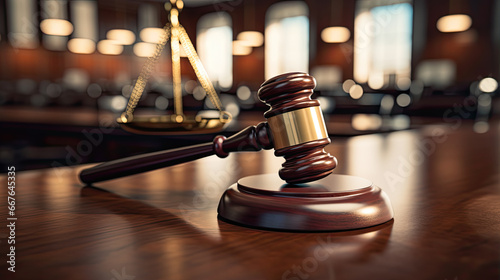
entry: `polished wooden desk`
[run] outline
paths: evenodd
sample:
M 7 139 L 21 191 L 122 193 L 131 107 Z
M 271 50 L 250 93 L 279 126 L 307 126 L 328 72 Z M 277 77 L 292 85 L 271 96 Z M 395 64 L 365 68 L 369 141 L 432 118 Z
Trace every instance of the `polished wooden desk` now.
M 216 208 L 223 190 L 242 176 L 276 172 L 282 159 L 274 157 L 272 151 L 236 154 L 224 159 L 210 157 L 186 164 L 126 178 L 100 183 L 93 187 L 83 187 L 76 176 L 83 167 L 20 172 L 16 174 L 16 217 L 16 273 L 7 272 L 6 261 L 7 247 L 5 225 L 1 226 L 1 279 L 81 279 L 106 280 L 137 279 L 386 279 L 500 279 L 500 132 L 498 123 L 491 124 L 490 130 L 482 135 L 474 133 L 470 125 L 464 122 L 456 127 L 428 126 L 418 130 L 335 139 L 327 149 L 339 158 L 340 164 L 335 172 L 366 177 L 385 190 L 391 198 L 395 213 L 394 221 L 371 228 L 344 232 L 322 232 L 310 233 L 276 232 L 242 227 L 217 220 Z M 2 186 L 0 220 L 6 223 L 6 175 L 0 178 Z

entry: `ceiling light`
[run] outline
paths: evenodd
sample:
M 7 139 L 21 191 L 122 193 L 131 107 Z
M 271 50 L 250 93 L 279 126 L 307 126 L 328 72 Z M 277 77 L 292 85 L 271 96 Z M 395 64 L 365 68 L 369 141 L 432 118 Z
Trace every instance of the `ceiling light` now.
M 469 15 L 461 14 L 456 14 L 454 15 L 450 15 L 444 16 L 442 17 L 438 20 L 436 25 L 438 30 L 442 32 L 460 32 L 468 30 L 471 26 L 472 24 L 472 20 Z
M 40 23 L 40 27 L 43 33 L 49 35 L 66 36 L 70 35 L 73 31 L 73 26 L 69 21 L 62 19 L 45 19 Z
M 90 39 L 82 38 L 73 38 L 75 39 L 71 39 L 68 43 L 68 48 L 71 52 L 79 54 L 90 54 L 94 52 L 96 47 L 96 45 L 94 41 Z
M 237 39 L 237 40 L 242 42 L 240 43 L 249 47 L 258 47 L 262 46 L 264 41 L 264 37 L 263 34 L 257 31 L 245 31 L 238 34 Z
M 252 52 L 252 48 L 246 45 L 242 41 L 236 40 L 237 41 L 233 41 L 233 55 L 240 56 L 248 55 Z
M 134 43 L 135 41 L 135 35 L 132 31 L 124 29 L 114 29 L 107 32 L 107 39 L 111 40 L 116 41 L 116 43 L 123 45 L 130 45 Z
M 110 55 L 118 55 L 122 53 L 124 49 L 122 45 L 118 44 L 114 41 L 110 40 L 102 40 L 97 44 L 97 48 L 98 50 L 101 54 Z
M 346 27 L 336 26 L 334 27 L 329 27 L 322 30 L 321 35 L 322 40 L 327 43 L 343 43 L 349 40 L 350 36 L 350 31 Z
M 145 28 L 141 30 L 140 35 L 141 40 L 148 43 L 158 43 L 164 33 L 164 29 L 163 28 L 159 28 L 149 27 L 150 28 Z
M 133 48 L 133 51 L 136 56 L 143 57 L 149 57 L 153 56 L 156 48 L 156 44 L 151 43 L 139 42 L 140 43 L 136 43 Z

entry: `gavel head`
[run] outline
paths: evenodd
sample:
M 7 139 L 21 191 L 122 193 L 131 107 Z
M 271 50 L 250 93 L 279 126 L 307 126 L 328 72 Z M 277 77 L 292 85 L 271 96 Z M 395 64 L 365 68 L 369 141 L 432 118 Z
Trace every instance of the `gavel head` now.
M 304 183 L 320 179 L 330 174 L 337 165 L 337 159 L 325 151 L 324 147 L 330 143 L 325 124 L 318 100 L 312 100 L 311 96 L 316 85 L 315 79 L 306 73 L 294 72 L 280 75 L 268 80 L 261 85 L 258 93 L 259 99 L 272 107 L 264 115 L 267 120 L 275 151 L 275 156 L 284 156 L 285 160 L 279 173 L 280 177 L 289 183 Z

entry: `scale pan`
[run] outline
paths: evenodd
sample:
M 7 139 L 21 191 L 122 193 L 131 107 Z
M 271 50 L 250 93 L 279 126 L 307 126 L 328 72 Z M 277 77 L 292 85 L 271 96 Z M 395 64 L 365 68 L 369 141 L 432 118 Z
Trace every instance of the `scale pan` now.
M 206 134 L 215 133 L 223 130 L 224 126 L 228 124 L 228 121 L 224 121 L 219 118 L 200 117 L 198 116 L 195 118 L 186 116 L 182 122 L 173 121 L 171 116 L 168 115 L 164 116 L 135 116 L 131 122 L 124 122 L 119 119 L 117 121 L 123 129 L 131 133 L 151 135 L 176 135 L 199 134 Z

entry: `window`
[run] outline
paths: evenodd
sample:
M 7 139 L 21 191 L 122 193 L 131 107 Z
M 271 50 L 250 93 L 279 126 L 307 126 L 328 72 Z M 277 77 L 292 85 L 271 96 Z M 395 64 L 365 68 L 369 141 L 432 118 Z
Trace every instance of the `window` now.
M 14 48 L 23 48 L 30 49 L 38 47 L 38 25 L 35 1 L 31 0 L 20 1 L 18 0 L 9 0 L 6 4 L 8 19 L 8 35 L 9 41 Z
M 409 80 L 411 72 L 412 21 L 413 12 L 413 8 L 411 4 L 405 1 L 384 0 L 380 1 L 360 0 L 357 4 L 355 23 L 354 46 L 354 79 L 359 83 L 367 83 L 371 88 L 376 89 L 397 84 L 399 80 Z
M 213 13 L 202 16 L 200 19 L 197 26 L 197 51 L 201 61 L 206 70 L 209 77 L 216 87 L 226 90 L 231 88 L 233 80 L 232 69 L 232 39 L 233 37 L 231 24 L 232 25 L 230 16 L 226 13 Z
M 308 72 L 309 64 L 309 30 L 308 7 L 304 2 L 298 1 L 287 1 L 278 3 L 271 6 L 266 15 L 265 44 L 265 77 L 267 79 L 285 72 L 296 71 Z

